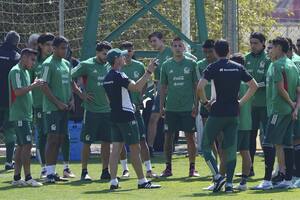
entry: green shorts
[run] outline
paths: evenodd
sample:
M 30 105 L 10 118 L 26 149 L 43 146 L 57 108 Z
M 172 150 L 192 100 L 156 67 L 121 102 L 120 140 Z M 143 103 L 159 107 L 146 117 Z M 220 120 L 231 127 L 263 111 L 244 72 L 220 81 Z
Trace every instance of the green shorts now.
M 223 135 L 222 148 L 226 150 L 226 149 L 230 148 L 235 147 L 235 151 L 236 153 L 237 142 L 238 122 L 238 117 L 215 117 L 209 116 L 205 125 L 203 133 L 202 146 L 203 149 L 210 149 L 214 142 L 223 131 Z
M 82 142 L 87 144 L 91 144 L 97 141 L 107 142 L 110 143 L 111 141 L 111 126 L 110 113 L 98 113 L 87 111 L 85 109 L 84 113 L 83 122 L 83 126 L 81 134 L 81 140 Z
M 237 150 L 241 151 L 245 151 L 249 150 L 250 141 L 250 137 L 251 131 L 249 130 L 239 130 L 238 133 L 238 139 L 237 146 Z
M 293 140 L 300 139 L 300 119 L 298 118 L 295 122 L 294 120 L 294 124 L 293 139 L 295 139 Z
M 44 123 L 45 133 L 48 134 L 58 134 L 67 135 L 68 133 L 68 112 L 66 111 L 52 111 L 50 112 L 45 112 L 44 115 Z
M 266 127 L 265 127 L 267 123 L 267 111 L 266 107 L 252 107 L 251 113 L 252 121 L 252 130 L 257 130 L 262 128 L 264 130 L 260 132 L 262 133 L 264 132 Z
M 168 111 L 166 112 L 165 123 L 165 131 L 167 131 L 167 133 L 175 133 L 179 131 L 183 131 L 186 133 L 194 133 L 196 130 L 195 122 L 195 118 L 191 115 L 191 111 L 187 112 L 174 112 Z
M 140 141 L 139 131 L 138 124 L 136 120 L 133 120 L 133 121 L 121 123 L 116 122 L 112 122 L 112 142 L 124 142 L 129 145 L 134 144 L 138 144 Z
M 23 121 L 19 120 L 21 121 L 13 121 L 17 138 L 17 143 L 19 146 L 22 145 L 30 144 L 32 143 L 33 125 L 31 121 Z
M 0 127 L 4 128 L 3 129 L 4 141 L 6 143 L 14 143 L 16 140 L 15 126 L 13 122 L 9 121 L 9 109 L 5 108 L 0 108 Z
M 139 130 L 140 140 L 140 141 L 144 141 L 146 138 L 146 130 L 144 121 L 141 113 L 139 109 L 138 111 L 135 112 L 135 117 L 137 121 Z
M 270 117 L 267 124 L 265 137 L 264 138 L 264 144 L 273 144 L 284 145 L 289 146 L 293 144 L 293 139 L 294 123 L 293 123 L 291 114 L 285 115 L 272 114 Z

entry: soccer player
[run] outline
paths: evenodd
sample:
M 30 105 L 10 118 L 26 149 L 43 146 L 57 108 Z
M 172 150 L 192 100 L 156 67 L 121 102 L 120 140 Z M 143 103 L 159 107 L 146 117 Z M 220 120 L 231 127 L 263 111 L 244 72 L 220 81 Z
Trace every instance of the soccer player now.
M 32 68 L 36 60 L 37 52 L 32 49 L 26 48 L 22 50 L 20 62 L 11 69 L 8 76 L 9 94 L 9 121 L 13 122 L 15 129 L 17 137 L 17 145 L 15 159 L 15 168 L 13 180 L 12 185 L 17 186 L 22 186 L 29 185 L 35 187 L 43 186 L 42 184 L 34 180 L 31 176 L 30 165 L 32 142 L 32 99 L 31 90 L 35 88 L 43 86 L 43 81 L 39 79 L 35 79 L 35 80 L 31 85 L 28 69 Z M 21 174 L 22 166 L 24 170 L 25 181 L 21 179 Z
M 154 64 L 155 60 L 151 61 L 144 74 L 136 83 L 128 78 L 121 70 L 125 63 L 124 57 L 123 55 L 128 53 L 117 49 L 111 49 L 107 55 L 107 59 L 111 66 L 111 69 L 104 80 L 104 87 L 109 100 L 111 109 L 112 131 L 112 150 L 109 161 L 111 177 L 110 186 L 111 191 L 119 188 L 119 183 L 117 177 L 116 178 L 118 164 L 120 153 L 125 143 L 129 145 L 131 156 L 131 161 L 138 178 L 138 189 L 145 189 L 160 188 L 160 185 L 154 185 L 144 177 L 140 155 L 140 145 L 139 141 L 140 139 L 138 125 L 134 114 L 135 112 L 133 104 L 131 100 L 129 91 L 140 92 L 151 76 L 155 68 Z
M 224 133 L 223 143 L 226 165 L 226 181 L 225 192 L 233 192 L 232 180 L 236 164 L 237 135 L 238 127 L 238 117 L 239 107 L 244 105 L 253 95 L 258 87 L 256 82 L 242 65 L 236 63 L 228 60 L 229 46 L 228 42 L 224 40 L 218 40 L 215 44 L 215 50 L 218 60 L 217 62 L 210 64 L 204 72 L 204 77 L 198 82 L 198 93 L 201 103 L 209 109 L 211 110 L 210 114 L 204 128 L 202 147 L 203 155 L 213 175 L 213 179 L 215 186 L 213 192 L 219 192 L 225 183 L 225 178 L 220 174 L 214 157 L 211 151 L 211 147 L 218 134 L 222 132 Z M 207 82 L 213 80 L 214 82 L 217 98 L 212 102 L 207 99 L 205 92 L 205 87 Z M 250 87 L 242 98 L 238 99 L 238 94 L 241 82 L 241 81 L 245 82 Z
M 146 83 L 141 92 L 132 92 L 131 95 L 132 102 L 135 106 L 135 117 L 137 121 L 139 129 L 140 137 L 141 154 L 141 158 L 145 165 L 146 169 L 146 177 L 149 178 L 158 178 L 157 174 L 152 171 L 152 167 L 151 163 L 149 150 L 148 145 L 146 141 L 146 131 L 143 118 L 142 119 L 141 111 L 143 107 L 143 94 L 144 94 L 147 87 Z M 133 60 L 134 52 L 134 47 L 132 42 L 123 42 L 121 46 L 122 51 L 123 50 L 127 50 L 128 54 L 125 58 L 125 64 L 122 68 L 121 71 L 125 73 L 128 77 L 130 79 L 134 81 L 138 81 L 143 75 L 145 72 L 145 68 L 144 64 L 134 59 Z M 124 171 L 123 174 L 124 176 Z
M 161 83 L 160 100 L 160 112 L 163 117 L 165 113 L 165 130 L 166 132 L 165 137 L 164 150 L 166 162 L 166 169 L 162 172 L 161 177 L 167 177 L 172 176 L 172 163 L 173 141 L 175 133 L 179 131 L 184 131 L 187 141 L 190 166 L 189 167 L 189 176 L 192 177 L 200 176 L 195 169 L 196 146 L 195 139 L 195 118 L 198 108 L 198 102 L 195 95 L 197 84 L 196 66 L 197 66 L 196 62 L 193 60 L 184 56 L 185 46 L 182 40 L 178 36 L 172 40 L 172 48 L 173 56 L 162 64 L 161 70 L 160 83 Z M 165 101 L 166 97 L 168 101 Z
M 292 135 L 294 127 L 292 120 L 297 119 L 298 105 L 296 102 L 296 91 L 300 92 L 299 81 L 299 73 L 297 68 L 291 60 L 287 58 L 286 54 L 289 49 L 289 45 L 286 39 L 278 36 L 273 42 L 272 54 L 275 60 L 273 62 L 269 72 L 267 73 L 268 77 L 268 94 L 267 98 L 271 98 L 270 113 L 270 117 L 268 121 L 266 134 L 264 138 L 263 146 L 265 161 L 265 176 L 263 182 L 257 186 L 253 187 L 253 189 L 260 190 L 265 190 L 275 188 L 292 188 L 292 177 L 294 161 L 293 158 L 293 142 Z M 274 187 L 271 181 L 271 177 L 275 158 L 275 152 L 272 146 L 274 144 L 277 152 L 283 148 L 286 168 L 284 178 L 285 179 Z
M 251 159 L 249 150 L 250 134 L 251 129 L 252 125 L 251 112 L 251 100 L 247 101 L 241 108 L 240 106 L 239 122 L 238 131 L 237 150 L 239 151 L 242 158 L 242 171 L 241 180 L 239 184 L 234 187 L 234 189 L 241 190 L 243 191 L 247 189 L 247 179 L 250 172 L 251 165 Z M 240 64 L 244 67 L 245 61 L 244 57 L 241 53 L 236 53 L 231 56 L 230 59 L 231 60 Z M 243 97 L 245 94 L 247 90 L 248 86 L 243 82 L 242 81 L 240 88 L 239 94 L 239 98 Z
M 261 134 L 263 134 L 265 130 L 265 126 L 267 122 L 266 96 L 265 81 L 266 74 L 270 61 L 267 55 L 264 50 L 265 48 L 265 41 L 266 41 L 265 37 L 262 33 L 258 32 L 253 32 L 250 36 L 250 42 L 251 52 L 245 56 L 245 67 L 249 73 L 253 76 L 253 78 L 257 81 L 259 88 L 256 93 L 252 100 L 252 129 L 250 137 L 250 152 L 252 163 L 251 170 L 249 176 L 254 176 L 255 174 L 253 169 L 254 157 L 256 150 L 256 141 L 258 130 L 259 128 Z
M 13 157 L 15 145 L 16 137 L 13 123 L 9 122 L 9 108 L 8 110 L 9 103 L 9 99 L 8 76 L 9 72 L 12 68 L 14 66 L 19 62 L 20 57 L 19 50 L 17 46 L 20 40 L 20 37 L 18 33 L 14 31 L 9 31 L 4 39 L 4 43 L 0 47 L 0 88 L 2 92 L 2 95 L 0 95 L 0 116 L 1 128 L 4 136 L 4 140 L 6 149 L 6 155 L 5 170 L 10 170 L 14 169 Z
M 37 41 L 40 35 L 36 33 L 34 33 L 30 35 L 28 39 L 27 46 L 29 48 L 36 50 L 38 50 L 38 41 Z
M 44 130 L 43 109 L 42 110 L 43 93 L 41 88 L 36 88 L 32 90 L 33 106 L 34 117 L 35 127 L 37 130 L 38 137 L 37 148 L 37 154 L 40 160 L 40 161 L 42 168 L 40 177 L 45 179 L 46 175 L 45 158 L 45 149 L 47 137 L 45 132 Z M 37 40 L 38 47 L 37 50 L 38 50 L 37 61 L 33 67 L 30 71 L 32 79 L 32 82 L 36 78 L 41 78 L 42 68 L 42 64 L 45 60 L 45 59 L 51 55 L 52 51 L 52 42 L 55 36 L 50 33 L 46 33 L 40 35 Z
M 82 165 L 81 180 L 86 181 L 90 181 L 91 177 L 89 176 L 87 167 L 90 154 L 90 146 L 97 141 L 101 141 L 102 173 L 100 177 L 102 179 L 110 179 L 110 174 L 108 168 L 110 151 L 111 135 L 111 131 L 110 108 L 108 100 L 106 97 L 105 91 L 103 85 L 103 80 L 110 70 L 110 66 L 107 62 L 107 53 L 111 48 L 111 44 L 105 41 L 97 43 L 96 48 L 96 56 L 88 59 L 79 63 L 76 67 L 72 69 L 72 78 L 74 79 L 79 77 L 83 77 L 83 91 L 79 90 L 76 92 L 83 101 L 84 111 L 83 128 L 81 134 L 81 141 L 83 142 L 83 146 L 81 154 L 81 163 Z
M 47 142 L 45 152 L 46 166 L 47 176 L 45 182 L 48 183 L 55 183 L 55 181 L 65 181 L 61 178 L 55 173 L 55 168 L 57 160 L 59 149 L 62 144 L 64 139 L 68 133 L 68 112 L 74 105 L 72 99 L 71 82 L 71 78 L 70 63 L 64 59 L 68 48 L 68 40 L 61 36 L 59 36 L 54 38 L 52 45 L 53 47 L 53 54 L 44 61 L 42 65 L 43 70 L 42 74 L 42 78 L 46 83 L 43 89 L 44 94 L 43 99 L 43 107 L 45 126 L 45 132 L 47 135 Z

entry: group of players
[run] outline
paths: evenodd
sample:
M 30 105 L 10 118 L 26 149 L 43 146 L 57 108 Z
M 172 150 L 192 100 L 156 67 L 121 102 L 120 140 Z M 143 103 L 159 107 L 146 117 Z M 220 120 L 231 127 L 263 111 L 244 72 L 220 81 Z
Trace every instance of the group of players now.
M 96 44 L 96 56 L 80 62 L 70 62 L 70 48 L 67 38 L 46 33 L 40 35 L 34 34 L 29 38 L 28 47 L 18 53 L 17 46 L 21 37 L 15 31 L 9 31 L 0 50 L 1 72 L 1 87 L 5 93 L 1 97 L 1 115 L 4 119 L 3 130 L 6 138 L 7 158 L 6 169 L 14 168 L 13 185 L 20 186 L 28 185 L 35 186 L 43 185 L 31 177 L 30 164 L 33 129 L 33 124 L 38 134 L 38 152 L 42 168 L 41 175 L 45 183 L 53 183 L 75 177 L 69 166 L 69 153 L 68 112 L 74 108 L 74 94 L 78 95 L 83 101 L 84 112 L 81 139 L 83 146 L 81 154 L 81 181 L 92 181 L 87 169 L 91 143 L 101 141 L 102 174 L 99 178 L 110 180 L 110 190 L 119 189 L 119 181 L 117 177 L 117 168 L 120 160 L 123 169 L 121 178 L 129 178 L 130 174 L 127 164 L 127 152 L 124 144 L 129 145 L 131 162 L 138 178 L 138 189 L 160 188 L 160 185 L 154 184 L 147 179 L 172 176 L 172 157 L 174 136 L 179 131 L 183 131 L 186 137 L 189 161 L 188 176 L 193 177 L 200 176 L 195 168 L 197 149 L 195 132 L 199 131 L 197 139 L 202 141 L 201 150 L 206 162 L 212 173 L 214 184 L 205 189 L 219 192 L 225 184 L 225 191 L 247 190 L 247 179 L 254 175 L 254 159 L 258 129 L 262 137 L 262 144 L 265 160 L 265 176 L 263 182 L 252 189 L 264 190 L 273 188 L 285 188 L 300 187 L 300 161 L 294 158 L 300 157 L 300 121 L 297 116 L 300 105 L 300 82 L 299 78 L 300 58 L 295 52 L 296 48 L 289 38 L 278 37 L 266 44 L 266 37 L 261 33 L 255 32 L 250 35 L 251 52 L 244 56 L 240 54 L 229 55 L 229 46 L 226 40 L 206 40 L 202 47 L 205 58 L 197 62 L 197 58 L 186 51 L 185 43 L 178 37 L 173 38 L 170 47 L 166 46 L 162 32 L 154 32 L 147 36 L 151 45 L 159 54 L 145 67 L 143 63 L 134 59 L 134 43 L 126 41 L 120 45 L 120 49 L 112 48 L 111 44 L 105 41 Z M 158 122 L 161 117 L 165 117 L 164 126 L 165 137 L 164 148 L 166 168 L 159 176 L 153 172 L 150 158 L 153 153 L 153 146 Z M 147 130 L 142 117 L 143 99 L 148 81 L 153 76 L 155 88 L 152 111 Z M 232 184 L 236 162 L 236 151 L 242 155 L 242 170 L 240 183 L 236 187 Z M 64 165 L 63 178 L 56 173 L 55 168 L 60 148 L 63 153 Z M 204 127 L 203 133 L 196 129 L 196 117 L 200 113 Z M 278 159 L 278 171 L 271 177 L 276 155 Z M 11 165 L 15 138 L 16 134 L 15 165 Z M 23 166 L 25 179 L 20 178 Z M 146 168 L 146 176 L 143 172 L 142 162 Z M 218 166 L 216 159 L 217 155 L 220 161 Z

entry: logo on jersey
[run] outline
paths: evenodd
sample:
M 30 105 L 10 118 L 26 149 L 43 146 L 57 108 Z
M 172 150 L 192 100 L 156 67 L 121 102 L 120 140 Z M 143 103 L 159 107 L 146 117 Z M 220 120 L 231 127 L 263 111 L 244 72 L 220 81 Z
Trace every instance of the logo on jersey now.
M 261 61 L 259 67 L 260 68 L 265 68 L 265 62 L 263 61 Z
M 168 125 L 166 123 L 164 126 L 164 130 L 167 131 L 168 131 Z
M 222 68 L 220 68 L 219 71 L 222 72 L 225 70 Z
M 93 73 L 97 73 L 97 72 L 96 68 L 93 72 Z
M 134 78 L 139 78 L 140 74 L 138 71 L 134 71 Z
M 190 68 L 186 67 L 184 69 L 184 74 L 190 74 Z
M 172 68 L 169 72 L 169 73 L 173 73 L 174 72 Z
M 51 125 L 51 130 L 54 131 L 56 131 L 56 125 L 54 124 Z
M 38 111 L 37 116 L 39 119 L 43 117 L 42 116 L 41 112 L 39 112 Z
M 18 121 L 18 127 L 22 127 L 22 121 Z
M 27 134 L 26 139 L 29 143 L 31 141 L 31 137 L 32 136 L 28 135 Z
M 90 135 L 86 135 L 85 137 L 86 141 L 90 141 Z

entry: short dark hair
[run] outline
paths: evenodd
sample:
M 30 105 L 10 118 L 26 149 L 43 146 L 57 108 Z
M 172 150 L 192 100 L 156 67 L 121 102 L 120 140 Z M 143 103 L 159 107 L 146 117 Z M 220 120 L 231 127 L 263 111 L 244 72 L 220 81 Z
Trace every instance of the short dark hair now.
M 259 40 L 260 42 L 264 44 L 266 40 L 266 38 L 263 33 L 259 32 L 252 32 L 250 35 L 250 39 L 254 38 Z
M 22 48 L 21 55 L 21 56 L 26 55 L 24 56 L 32 55 L 36 55 L 39 53 L 35 50 L 30 48 L 24 48 L 23 50 Z
M 287 37 L 286 36 L 286 40 L 287 40 L 289 45 L 289 49 L 290 51 L 295 50 L 296 50 L 296 47 L 293 42 L 291 38 Z
M 164 38 L 163 35 L 163 33 L 161 32 L 156 31 L 148 35 L 148 39 L 149 41 L 152 37 L 156 37 L 161 40 Z
M 173 42 L 177 41 L 181 41 L 183 40 L 179 37 L 177 36 L 173 38 L 172 43 L 173 45 Z
M 230 56 L 230 60 L 231 60 L 240 64 L 244 66 L 245 65 L 245 61 L 244 57 L 242 53 L 235 53 Z
M 222 39 L 218 40 L 217 40 L 214 45 L 215 50 L 216 54 L 220 57 L 226 57 L 228 55 L 229 51 L 229 44 L 226 40 Z
M 122 42 L 122 44 L 120 46 L 121 49 L 132 48 L 134 47 L 132 46 L 134 46 L 132 42 L 128 41 L 124 41 L 126 42 Z
M 51 44 L 55 47 L 57 47 L 63 43 L 68 44 L 68 41 L 65 37 L 61 36 L 56 36 L 53 41 L 53 44 Z
M 37 40 L 37 43 L 43 44 L 49 41 L 53 41 L 55 37 L 52 33 L 44 33 L 40 35 Z
M 272 44 L 274 45 L 278 45 L 281 46 L 283 52 L 286 53 L 288 52 L 289 48 L 289 43 L 287 39 L 283 37 L 277 37 L 273 40 Z
M 214 48 L 215 41 L 211 39 L 208 39 L 203 43 L 202 48 Z
M 98 42 L 96 45 L 96 51 L 100 51 L 99 52 L 103 50 L 104 49 L 108 50 L 112 49 L 112 45 L 107 41 L 101 41 L 103 42 Z

